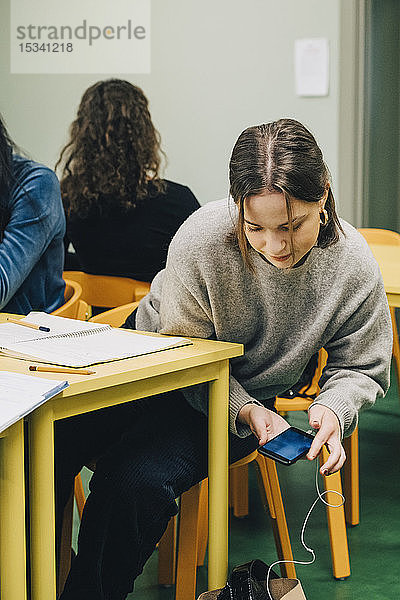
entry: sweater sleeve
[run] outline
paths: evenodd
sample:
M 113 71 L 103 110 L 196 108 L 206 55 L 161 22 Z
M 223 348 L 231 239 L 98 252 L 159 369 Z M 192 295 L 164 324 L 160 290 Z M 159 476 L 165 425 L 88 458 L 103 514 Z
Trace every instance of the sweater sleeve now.
M 195 295 L 178 275 L 173 267 L 169 266 L 166 270 L 159 273 L 153 281 L 150 292 L 140 303 L 136 319 L 137 328 L 149 331 L 209 339 L 215 339 L 215 331 L 211 317 L 210 308 L 207 303 L 205 290 L 201 290 L 200 282 Z M 246 437 L 252 433 L 249 427 L 237 421 L 237 414 L 243 406 L 250 402 L 261 404 L 252 398 L 235 378 L 230 374 L 230 381 L 229 424 L 231 432 L 240 437 Z M 186 399 L 194 408 L 208 415 L 208 384 L 200 384 L 183 390 Z
M 3 239 L 0 245 L 0 308 L 5 306 L 23 283 L 46 249 L 52 239 L 53 231 L 59 217 L 59 211 L 54 210 L 56 203 L 60 202 L 60 192 L 58 180 L 55 174 L 47 168 L 39 166 L 29 173 L 20 184 L 16 184 L 11 192 L 10 205 L 11 217 L 5 229 Z
M 390 363 L 392 343 L 390 315 L 382 280 L 380 276 L 376 284 L 361 304 L 325 347 L 328 353 L 328 361 L 319 383 L 321 391 L 314 404 L 325 405 L 334 411 L 339 418 L 342 435 L 349 436 L 357 425 L 359 410 L 373 405 L 376 399 L 385 395 L 389 387 Z

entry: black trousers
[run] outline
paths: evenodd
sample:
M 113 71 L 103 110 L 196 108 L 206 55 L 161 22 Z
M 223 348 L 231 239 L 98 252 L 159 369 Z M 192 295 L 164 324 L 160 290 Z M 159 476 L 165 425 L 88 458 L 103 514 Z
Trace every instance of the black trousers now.
M 96 469 L 90 483 L 91 492 L 87 500 L 80 529 L 77 555 L 73 562 L 61 600 L 122 600 L 133 588 L 134 580 L 142 571 L 145 564 L 165 530 L 169 520 L 178 510 L 175 500 L 179 495 L 207 476 L 208 450 L 208 430 L 207 417 L 190 406 L 180 391 L 165 394 L 57 422 L 56 429 L 56 507 L 57 529 L 59 533 L 63 508 L 70 494 L 74 478 L 84 464 L 91 459 L 96 458 Z M 254 450 L 259 445 L 255 437 L 239 438 L 230 434 L 230 461 L 234 462 Z

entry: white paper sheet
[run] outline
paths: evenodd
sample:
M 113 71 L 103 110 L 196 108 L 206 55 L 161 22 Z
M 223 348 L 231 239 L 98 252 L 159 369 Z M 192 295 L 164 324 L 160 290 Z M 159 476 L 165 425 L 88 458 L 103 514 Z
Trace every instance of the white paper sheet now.
M 0 371 L 0 432 L 28 414 L 33 410 L 42 404 L 48 399 L 59 393 L 69 385 L 67 381 L 50 380 L 40 377 L 4 371 Z
M 329 44 L 327 38 L 310 38 L 295 40 L 295 80 L 296 94 L 299 96 L 327 96 L 329 91 Z

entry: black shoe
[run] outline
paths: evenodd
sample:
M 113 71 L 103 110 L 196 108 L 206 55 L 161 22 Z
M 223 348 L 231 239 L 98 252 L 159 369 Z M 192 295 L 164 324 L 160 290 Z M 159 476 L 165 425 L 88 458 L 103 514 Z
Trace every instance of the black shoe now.
M 269 600 L 269 596 L 266 587 L 266 578 L 269 567 L 262 561 L 257 559 L 234 568 L 229 577 L 226 585 L 217 596 L 217 600 Z M 272 569 L 269 576 L 271 580 L 279 577 Z

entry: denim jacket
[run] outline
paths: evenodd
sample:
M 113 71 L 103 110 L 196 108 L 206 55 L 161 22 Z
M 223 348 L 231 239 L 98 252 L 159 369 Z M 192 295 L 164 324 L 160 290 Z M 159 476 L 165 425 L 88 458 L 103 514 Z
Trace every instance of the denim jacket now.
M 0 311 L 26 315 L 31 309 L 51 312 L 63 304 L 65 283 L 62 278 L 64 255 L 63 239 L 65 231 L 65 217 L 61 199 L 58 179 L 53 171 L 44 166 L 17 155 L 13 155 L 12 163 L 14 179 L 6 204 L 10 215 L 0 245 Z

